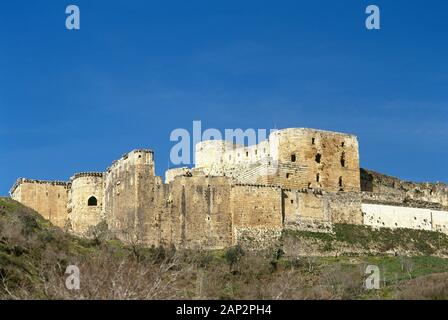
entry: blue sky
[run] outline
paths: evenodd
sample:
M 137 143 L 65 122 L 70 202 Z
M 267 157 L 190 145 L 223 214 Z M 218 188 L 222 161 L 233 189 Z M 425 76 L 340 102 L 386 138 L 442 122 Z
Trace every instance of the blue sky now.
M 448 111 L 448 41 L 448 1 L 334 1 L 208 1 L 129 1 L 75 0 L 71 2 L 48 0 L 1 2 L 0 11 L 0 194 L 6 194 L 17 177 L 66 180 L 77 171 L 102 171 L 124 153 L 135 148 L 147 147 L 155 150 L 157 173 L 162 176 L 168 166 L 169 152 L 174 143 L 169 141 L 170 132 L 176 128 L 191 129 L 193 120 L 201 120 L 204 128 L 258 128 L 309 127 L 353 133 L 359 137 L 361 166 L 406 179 L 421 181 L 447 181 L 448 135 L 447 129 Z M 374 3 L 381 8 L 381 31 L 367 31 L 364 25 L 366 6 Z M 68 31 L 65 27 L 65 7 L 70 4 L 79 5 L 81 12 L 81 31 Z

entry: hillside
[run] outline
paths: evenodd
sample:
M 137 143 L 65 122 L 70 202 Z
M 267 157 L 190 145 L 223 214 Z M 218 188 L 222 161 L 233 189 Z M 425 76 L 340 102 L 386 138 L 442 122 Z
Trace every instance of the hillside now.
M 206 299 L 448 299 L 448 236 L 439 233 L 401 229 L 376 231 L 362 226 L 336 225 L 334 234 L 286 231 L 276 249 L 256 253 L 237 247 L 219 251 L 192 251 L 156 248 L 142 248 L 138 244 L 124 245 L 103 231 L 97 229 L 92 240 L 80 239 L 67 234 L 52 225 L 35 212 L 8 198 L 0 198 L 0 299 Z M 377 265 L 382 273 L 380 290 L 364 290 L 363 285 L 366 265 Z M 80 290 L 69 291 L 65 286 L 67 265 L 77 265 L 80 270 Z

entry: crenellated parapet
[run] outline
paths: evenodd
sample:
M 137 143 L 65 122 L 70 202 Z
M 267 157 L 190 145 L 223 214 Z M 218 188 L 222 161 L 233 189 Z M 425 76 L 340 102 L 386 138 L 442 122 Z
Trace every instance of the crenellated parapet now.
M 135 149 L 125 154 L 119 159 L 113 161 L 111 166 L 106 169 L 106 174 L 111 172 L 118 167 L 125 165 L 129 163 L 136 164 L 152 164 L 154 167 L 154 151 L 147 149 Z
M 104 175 L 104 173 L 102 172 L 80 172 L 82 173 L 77 173 L 73 175 L 70 179 L 72 181 L 79 178 L 88 177 L 102 178 Z
M 71 177 L 71 183 L 72 183 L 68 197 L 67 208 L 67 215 L 68 223 L 71 232 L 80 235 L 87 234 L 90 228 L 101 222 L 104 205 L 104 174 L 100 172 L 80 172 Z
M 10 196 L 12 196 L 15 192 L 21 185 L 25 183 L 42 185 L 61 186 L 65 187 L 66 189 L 70 188 L 71 184 L 70 182 L 60 181 L 42 180 L 36 179 L 20 178 L 16 180 L 16 181 L 9 191 Z
M 54 224 L 63 228 L 67 220 L 67 208 L 68 196 L 71 186 L 71 182 L 42 180 L 21 178 L 16 181 L 10 191 L 10 196 L 15 200 L 37 211 L 45 218 L 49 220 Z

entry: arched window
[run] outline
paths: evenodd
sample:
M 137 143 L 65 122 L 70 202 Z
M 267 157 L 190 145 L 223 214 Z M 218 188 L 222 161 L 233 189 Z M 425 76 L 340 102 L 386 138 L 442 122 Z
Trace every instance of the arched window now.
M 97 202 L 98 202 L 96 197 L 93 196 L 89 198 L 88 201 L 88 206 L 97 206 Z
M 291 162 L 296 162 L 296 155 L 295 154 L 291 154 Z
M 319 163 L 321 162 L 321 154 L 319 153 L 317 153 L 315 159 L 316 162 Z

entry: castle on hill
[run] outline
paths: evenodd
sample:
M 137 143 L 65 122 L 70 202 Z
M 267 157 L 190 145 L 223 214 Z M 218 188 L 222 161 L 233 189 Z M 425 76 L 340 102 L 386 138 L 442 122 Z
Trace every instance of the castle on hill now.
M 288 128 L 271 133 L 268 139 L 252 146 L 244 146 L 225 141 L 214 140 L 201 142 L 196 145 L 196 163 L 194 168 L 177 168 L 166 171 L 165 180 L 155 174 L 154 152 L 150 150 L 140 149 L 129 152 L 116 161 L 104 172 L 77 173 L 66 182 L 19 178 L 9 192 L 12 198 L 35 210 L 54 224 L 80 236 L 89 236 L 94 228 L 100 224 L 107 225 L 108 230 L 123 241 L 137 241 L 144 245 L 185 247 L 190 248 L 219 249 L 250 240 L 260 247 L 267 245 L 279 237 L 284 229 L 330 232 L 335 223 L 364 224 L 376 227 L 424 229 L 448 233 L 448 186 L 441 184 L 416 184 L 360 169 L 358 140 L 355 135 L 304 128 Z

